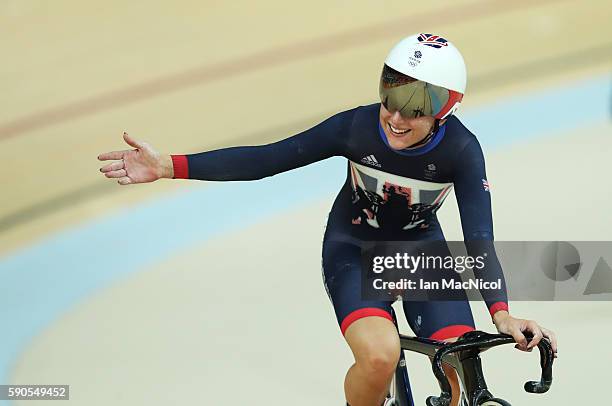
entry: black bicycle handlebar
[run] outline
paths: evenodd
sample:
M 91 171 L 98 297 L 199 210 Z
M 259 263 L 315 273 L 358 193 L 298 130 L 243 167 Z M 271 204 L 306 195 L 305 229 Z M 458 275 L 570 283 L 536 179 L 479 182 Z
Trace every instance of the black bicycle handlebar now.
M 547 339 L 542 339 L 538 344 L 538 348 L 540 352 L 540 365 L 542 370 L 542 374 L 539 382 L 537 381 L 529 381 L 524 384 L 525 391 L 532 393 L 546 393 L 551 387 L 553 378 L 552 375 L 552 368 L 554 360 L 554 355 L 551 343 Z
M 512 336 L 504 334 L 491 334 L 480 331 L 473 331 L 465 334 L 459 338 L 456 342 L 447 344 L 441 347 L 435 354 L 433 358 L 432 365 L 433 372 L 440 384 L 441 389 L 441 393 L 439 397 L 432 396 L 428 398 L 426 402 L 427 406 L 449 406 L 451 399 L 451 386 L 442 367 L 442 362 L 444 357 L 450 354 L 470 350 L 475 351 L 476 355 L 485 350 L 496 346 L 515 342 Z M 530 393 L 544 393 L 548 391 L 552 384 L 552 369 L 554 358 L 552 347 L 548 340 L 543 339 L 538 343 L 538 347 L 540 354 L 540 364 L 542 371 L 540 381 L 529 381 L 524 384 L 524 389 Z M 532 336 L 526 334 L 526 339 L 531 340 Z

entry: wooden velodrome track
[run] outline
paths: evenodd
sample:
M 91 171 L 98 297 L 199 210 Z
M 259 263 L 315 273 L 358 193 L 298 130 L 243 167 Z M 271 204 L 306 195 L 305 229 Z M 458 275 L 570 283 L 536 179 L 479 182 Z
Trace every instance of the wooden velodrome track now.
M 120 147 L 123 129 L 167 152 L 193 152 L 232 145 L 262 143 L 288 136 L 339 110 L 376 101 L 378 75 L 387 49 L 402 36 L 419 31 L 442 32 L 462 50 L 469 68 L 468 92 L 461 112 L 474 115 L 507 99 L 559 89 L 609 74 L 612 48 L 609 1 L 515 1 L 379 2 L 315 1 L 302 4 L 272 1 L 140 3 L 6 0 L 0 6 L 2 63 L 0 67 L 0 157 L 5 168 L 0 174 L 3 192 L 0 216 L 0 333 L 18 310 L 37 318 L 25 286 L 10 286 L 11 259 L 84 225 L 118 218 L 126 210 L 139 210 L 163 198 L 208 188 L 207 184 L 179 181 L 122 188 L 100 176 L 96 154 Z M 115 230 L 92 239 L 90 245 L 108 257 L 108 269 L 122 276 L 91 287 L 85 295 L 0 352 L 0 383 L 69 383 L 74 404 L 212 404 L 284 404 L 289 395 L 297 405 L 342 405 L 342 375 L 352 358 L 340 336 L 319 278 L 321 229 L 333 194 L 323 193 L 315 199 L 287 207 L 268 217 L 255 218 L 208 239 L 195 237 L 160 258 L 143 248 L 137 264 L 122 263 L 120 252 L 131 250 L 140 233 L 117 222 Z M 489 173 L 494 189 L 496 235 L 501 240 L 610 240 L 612 196 L 607 176 L 612 145 L 609 118 L 553 129 L 542 138 L 526 139 L 487 150 Z M 516 315 L 535 318 L 560 333 L 562 345 L 554 391 L 538 400 L 538 405 L 577 404 L 607 382 L 592 374 L 605 371 L 596 352 L 599 336 L 611 332 L 609 302 L 514 304 Z M 491 382 L 499 394 L 525 404 L 537 404 L 520 390 L 521 382 L 537 373 L 536 358 L 508 351 L 489 355 L 501 368 L 490 367 Z M 31 272 L 49 282 L 49 298 L 37 296 L 42 305 L 63 296 L 63 287 L 52 278 L 63 262 L 43 261 Z M 419 400 L 435 388 L 425 361 L 416 359 L 410 374 Z M 451 200 L 440 214 L 448 238 L 461 239 L 455 205 Z M 475 315 L 482 329 L 492 329 L 481 306 L 474 304 Z M 172 241 L 183 228 L 180 223 L 158 238 Z M 503 117 L 522 132 L 521 116 Z M 588 109 L 591 99 L 566 100 Z M 84 261 L 78 267 L 86 274 L 91 264 Z M 530 199 L 517 206 L 517 193 Z

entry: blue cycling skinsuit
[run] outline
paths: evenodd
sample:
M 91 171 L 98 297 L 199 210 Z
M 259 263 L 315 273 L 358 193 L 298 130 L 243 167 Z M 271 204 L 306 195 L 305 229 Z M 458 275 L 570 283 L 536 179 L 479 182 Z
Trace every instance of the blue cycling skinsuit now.
M 441 125 L 428 143 L 408 150 L 395 150 L 390 147 L 379 120 L 380 103 L 376 103 L 339 113 L 310 129 L 286 139 L 266 145 L 234 147 L 188 155 L 172 155 L 175 177 L 214 181 L 233 181 L 256 180 L 310 164 L 334 156 L 342 156 L 348 159 L 346 180 L 335 200 L 329 215 L 323 243 L 322 261 L 325 286 L 334 307 L 342 333 L 355 321 L 363 317 L 378 316 L 393 320 L 390 311 L 391 302 L 383 300 L 364 300 L 361 295 L 361 242 L 394 240 L 415 241 L 444 240 L 444 236 L 435 214 L 454 186 L 460 213 L 464 239 L 469 254 L 471 242 L 493 242 L 493 233 L 490 195 L 482 151 L 476 138 L 454 115 Z M 466 298 L 452 301 L 404 301 L 403 305 L 407 320 L 416 335 L 441 340 L 458 336 L 475 328 L 469 303 Z M 491 314 L 508 308 L 504 281 L 502 290 L 481 292 Z M 502 269 L 492 249 L 486 270 L 491 278 L 504 280 Z

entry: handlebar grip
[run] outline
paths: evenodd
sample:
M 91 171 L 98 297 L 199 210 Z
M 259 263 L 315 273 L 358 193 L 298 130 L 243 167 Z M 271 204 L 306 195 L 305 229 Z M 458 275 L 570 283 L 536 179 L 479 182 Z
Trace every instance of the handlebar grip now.
M 438 397 L 434 396 L 431 396 L 426 399 L 426 406 L 449 406 L 450 404 L 451 398 L 442 396 Z
M 524 388 L 526 392 L 537 394 L 546 393 L 550 388 L 552 384 L 552 381 L 547 382 L 541 381 L 540 382 L 536 381 L 529 381 L 524 384 Z
M 524 384 L 525 391 L 529 393 L 539 394 L 546 393 L 550 388 L 552 384 L 552 366 L 554 358 L 554 354 L 550 342 L 546 340 L 542 340 L 538 343 L 538 347 L 540 354 L 540 362 L 542 373 L 540 381 L 529 381 Z

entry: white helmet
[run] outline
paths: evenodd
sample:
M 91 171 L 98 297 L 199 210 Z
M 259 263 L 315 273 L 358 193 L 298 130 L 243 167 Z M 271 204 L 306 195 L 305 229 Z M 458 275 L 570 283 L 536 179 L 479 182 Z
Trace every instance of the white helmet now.
M 455 46 L 444 38 L 436 35 L 420 33 L 403 39 L 391 50 L 386 59 L 381 77 L 380 88 L 381 103 L 390 111 L 398 111 L 406 117 L 417 117 L 423 115 L 431 115 L 438 119 L 447 117 L 454 113 L 459 106 L 466 88 L 466 70 L 463 58 Z

